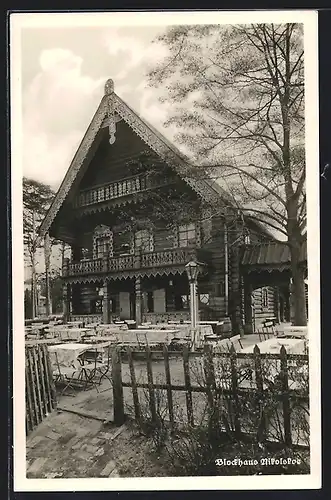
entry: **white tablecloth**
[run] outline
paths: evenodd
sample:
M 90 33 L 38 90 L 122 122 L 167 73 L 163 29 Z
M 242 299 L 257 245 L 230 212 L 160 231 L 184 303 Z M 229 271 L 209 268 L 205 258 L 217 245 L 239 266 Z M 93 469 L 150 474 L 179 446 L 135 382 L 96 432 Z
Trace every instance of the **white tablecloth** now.
M 300 339 L 280 338 L 271 338 L 257 344 L 259 348 L 261 353 L 279 354 L 283 344 L 288 354 L 304 354 L 305 349 L 304 346 L 305 345 L 304 341 Z M 255 344 L 253 344 L 245 348 L 240 352 L 249 353 L 253 353 Z
M 49 347 L 50 358 L 52 366 L 56 369 L 57 367 L 57 360 L 60 366 L 69 367 L 74 367 L 78 368 L 81 366 L 78 358 L 81 354 L 90 349 L 94 348 L 96 347 L 90 344 L 67 343 L 63 344 L 54 345 Z

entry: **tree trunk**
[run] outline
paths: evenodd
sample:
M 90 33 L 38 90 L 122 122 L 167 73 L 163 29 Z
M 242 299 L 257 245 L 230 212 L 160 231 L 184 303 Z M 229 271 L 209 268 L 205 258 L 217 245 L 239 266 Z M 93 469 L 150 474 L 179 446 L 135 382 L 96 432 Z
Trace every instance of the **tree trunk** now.
M 33 210 L 32 215 L 32 242 L 31 255 L 30 253 L 31 259 L 31 268 L 32 272 L 31 281 L 31 285 L 32 305 L 32 316 L 34 319 L 37 315 L 37 294 L 36 279 L 35 258 L 35 250 L 34 246 L 35 240 L 35 213 Z
M 44 241 L 44 245 L 45 267 L 45 276 L 46 298 L 46 314 L 48 318 L 52 311 L 51 300 L 50 289 L 50 278 L 49 274 L 50 268 L 50 250 L 51 252 L 50 246 L 49 233 L 46 233 Z
M 305 298 L 305 270 L 301 267 L 300 258 L 300 245 L 295 244 L 290 246 L 291 258 L 291 268 L 293 283 L 291 291 L 293 295 L 294 316 L 294 325 L 299 326 L 307 326 L 306 296 Z

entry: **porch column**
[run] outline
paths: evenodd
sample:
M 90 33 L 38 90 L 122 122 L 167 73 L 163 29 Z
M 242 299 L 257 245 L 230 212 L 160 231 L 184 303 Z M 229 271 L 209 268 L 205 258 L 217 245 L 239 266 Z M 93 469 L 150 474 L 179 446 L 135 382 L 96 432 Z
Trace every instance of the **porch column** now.
M 280 299 L 279 288 L 277 287 L 275 287 L 274 294 L 275 308 L 274 306 L 276 321 L 279 324 L 281 322 L 280 313 Z
M 63 286 L 63 294 L 62 292 L 63 298 L 63 313 L 64 321 L 67 322 L 69 318 L 70 314 L 70 285 L 66 283 L 64 283 Z
M 135 282 L 135 312 L 136 322 L 137 326 L 142 324 L 142 296 L 141 283 L 141 279 L 140 277 L 136 277 Z
M 253 321 L 254 320 L 253 316 L 253 306 L 254 308 L 252 293 L 253 295 L 253 287 L 251 283 L 246 283 L 245 290 L 244 295 L 245 293 L 245 297 L 244 302 L 245 300 L 244 313 L 245 321 L 244 323 L 245 333 L 253 333 L 254 328 Z
M 103 324 L 108 324 L 110 321 L 110 309 L 109 298 L 108 287 L 108 283 L 105 281 L 103 284 L 103 301 L 102 305 L 103 319 L 102 318 Z

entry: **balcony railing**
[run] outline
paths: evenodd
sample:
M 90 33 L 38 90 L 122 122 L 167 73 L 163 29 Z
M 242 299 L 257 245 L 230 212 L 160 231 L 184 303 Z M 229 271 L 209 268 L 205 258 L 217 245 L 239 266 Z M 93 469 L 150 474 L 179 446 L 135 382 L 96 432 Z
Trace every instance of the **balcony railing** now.
M 110 257 L 106 255 L 102 258 L 94 259 L 88 259 L 77 262 L 66 262 L 63 271 L 63 276 L 83 275 L 107 273 L 117 273 L 123 271 L 168 267 L 182 265 L 184 265 L 191 260 L 196 260 L 208 263 L 208 253 L 200 249 L 192 248 L 174 248 L 161 251 L 144 253 L 137 255 L 132 254 L 118 257 Z
M 103 202 L 140 192 L 172 184 L 175 182 L 175 177 L 166 176 L 153 173 L 153 174 L 144 173 L 116 181 L 105 185 L 92 188 L 81 191 L 74 201 L 74 207 L 77 208 Z

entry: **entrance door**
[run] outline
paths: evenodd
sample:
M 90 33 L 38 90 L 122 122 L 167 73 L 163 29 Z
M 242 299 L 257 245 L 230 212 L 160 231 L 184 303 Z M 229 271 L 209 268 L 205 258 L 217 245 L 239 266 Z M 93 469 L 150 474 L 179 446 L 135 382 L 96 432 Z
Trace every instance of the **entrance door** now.
M 131 319 L 130 295 L 130 293 L 128 292 L 121 292 L 119 293 L 120 311 L 120 319 Z
M 157 313 L 165 313 L 166 311 L 166 293 L 165 289 L 156 289 L 158 290 L 154 290 L 153 294 L 154 308 L 154 312 Z

